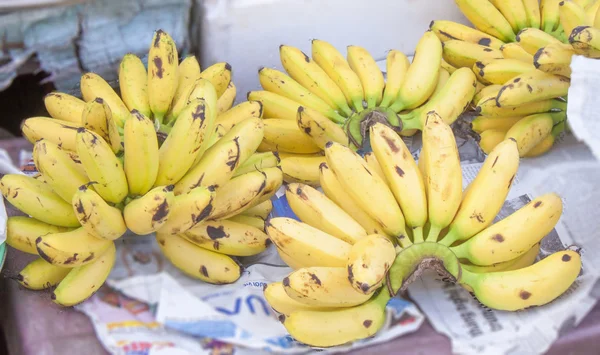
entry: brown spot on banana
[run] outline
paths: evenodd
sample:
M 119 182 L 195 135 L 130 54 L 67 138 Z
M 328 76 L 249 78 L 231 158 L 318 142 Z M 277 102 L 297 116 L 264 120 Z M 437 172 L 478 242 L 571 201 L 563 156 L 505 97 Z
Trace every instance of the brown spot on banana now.
M 201 121 L 201 126 L 205 119 L 205 107 L 202 105 L 198 105 L 195 110 L 192 114 L 192 116 L 193 120 L 200 119 Z
M 160 40 L 161 38 L 165 33 L 162 29 L 158 29 L 160 30 L 157 30 L 155 40 L 153 46 L 156 48 L 158 48 L 160 44 Z
M 489 38 L 484 38 L 480 39 L 477 43 L 480 45 L 485 46 L 489 46 L 491 43 L 491 39 Z
M 316 284 L 320 286 L 322 285 L 321 281 L 317 276 L 316 274 L 310 273 L 311 280 Z
M 155 75 L 160 79 L 164 78 L 163 77 L 164 70 L 162 60 L 160 57 L 157 56 L 153 58 L 153 62 L 156 68 L 156 71 L 152 73 Z
M 167 200 L 165 199 L 156 209 L 152 217 L 152 222 L 157 222 L 161 221 L 167 217 L 170 211 L 169 205 Z
M 541 201 L 537 201 L 534 205 L 534 206 L 532 207 L 537 208 L 542 205 L 542 202 Z
M 78 253 L 74 253 L 72 257 L 67 258 L 64 262 L 65 265 L 67 265 L 71 264 L 76 261 L 77 261 Z
M 215 227 L 211 226 L 207 226 L 206 230 L 208 235 L 211 240 L 215 240 L 223 238 L 228 238 L 229 236 L 226 232 L 225 234 L 224 228 L 223 226 Z
M 492 238 L 492 240 L 496 241 L 500 243 L 504 241 L 505 240 L 503 236 L 500 234 L 495 234 Z
M 93 259 L 95 255 L 94 254 L 92 251 L 89 256 L 85 259 L 83 261 L 84 263 L 89 261 Z
M 206 277 L 209 277 L 208 271 L 206 267 L 207 266 L 201 265 L 200 269 L 200 273 Z
M 287 287 L 291 286 L 290 285 L 289 277 L 286 276 L 282 281 L 283 286 Z
M 567 254 L 563 255 L 561 259 L 563 262 L 567 262 L 571 260 L 571 256 Z
M 528 84 L 526 85 L 529 92 L 532 93 L 533 91 L 533 89 L 531 85 Z
M 492 168 L 495 166 L 499 158 L 499 156 L 497 156 L 494 161 L 492 165 Z
M 399 152 L 400 148 L 397 146 L 393 140 L 386 136 L 384 132 L 381 133 L 382 138 L 386 141 L 386 143 L 394 153 L 395 153 Z
M 372 324 L 372 320 L 366 320 L 363 322 L 363 326 L 366 328 L 369 328 Z
M 519 293 L 519 297 L 524 300 L 527 300 L 531 295 L 531 293 L 527 291 L 523 290 Z
M 396 173 L 400 176 L 398 177 L 402 177 L 406 174 L 405 173 L 399 166 L 395 166 L 395 169 Z

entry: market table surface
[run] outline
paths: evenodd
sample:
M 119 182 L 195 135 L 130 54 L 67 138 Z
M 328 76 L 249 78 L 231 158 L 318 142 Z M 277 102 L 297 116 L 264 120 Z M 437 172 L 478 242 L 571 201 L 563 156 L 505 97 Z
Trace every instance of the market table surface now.
M 11 278 L 34 257 L 17 251 L 9 247 L 5 264 L 1 274 L 0 285 L 0 301 L 2 305 L 0 309 L 1 323 L 5 334 L 10 355 L 55 355 L 84 353 L 88 355 L 107 354 L 97 338 L 91 322 L 86 315 L 71 308 L 65 309 L 51 303 L 49 292 L 26 292 Z M 447 337 L 436 332 L 427 320 L 417 332 L 398 338 L 386 343 L 355 351 L 354 354 L 451 354 L 451 343 Z M 600 346 L 600 304 L 597 304 L 578 326 L 565 332 L 552 346 L 546 354 L 551 355 L 576 354 L 598 354 Z M 0 148 L 7 150 L 14 162 L 18 162 L 19 149 L 30 149 L 31 145 L 22 138 L 14 139 L 0 140 Z M 9 215 L 14 212 L 8 209 Z

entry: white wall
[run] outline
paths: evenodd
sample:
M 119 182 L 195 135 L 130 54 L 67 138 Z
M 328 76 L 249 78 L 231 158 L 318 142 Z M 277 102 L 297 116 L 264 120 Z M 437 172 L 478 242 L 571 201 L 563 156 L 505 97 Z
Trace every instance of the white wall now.
M 428 28 L 431 21 L 437 19 L 446 19 L 468 24 L 466 18 L 460 13 L 453 0 L 248 0 L 205 0 L 200 3 L 203 18 L 198 40 L 202 68 L 217 62 L 226 61 L 232 65 L 234 81 L 238 89 L 238 101 L 244 99 L 247 91 L 260 89 L 256 71 L 262 66 L 281 68 L 278 50 L 280 43 L 298 47 L 310 56 L 310 40 L 316 38 L 329 41 L 345 54 L 345 47 L 351 44 L 364 46 L 377 59 L 385 58 L 387 49 L 398 49 L 411 56 L 420 37 Z

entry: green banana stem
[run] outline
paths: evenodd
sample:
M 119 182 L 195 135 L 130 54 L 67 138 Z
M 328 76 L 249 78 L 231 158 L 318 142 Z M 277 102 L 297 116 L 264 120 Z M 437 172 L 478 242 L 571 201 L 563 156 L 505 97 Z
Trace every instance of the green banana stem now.
M 402 131 L 402 122 L 396 113 L 392 110 L 388 108 L 369 108 L 371 109 L 366 109 L 357 114 L 352 115 L 345 124 L 344 128 L 349 138 L 351 144 L 360 149 L 366 148 L 366 144 L 368 141 L 369 129 L 373 124 L 378 122 L 386 125 L 398 132 Z

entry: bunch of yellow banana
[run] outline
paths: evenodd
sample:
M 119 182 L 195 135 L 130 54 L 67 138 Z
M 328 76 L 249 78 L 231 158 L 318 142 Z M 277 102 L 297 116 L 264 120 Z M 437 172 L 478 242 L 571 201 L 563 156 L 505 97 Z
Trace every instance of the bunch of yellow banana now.
M 119 94 L 101 77 L 90 72 L 81 77 L 82 99 L 62 93 L 52 93 L 44 99 L 50 117 L 34 117 L 26 120 L 22 128 L 24 136 L 33 143 L 33 159 L 39 174 L 36 178 L 19 174 L 4 175 L 0 181 L 0 188 L 5 199 L 29 217 L 13 217 L 9 219 L 8 244 L 16 249 L 40 256 L 16 277 L 24 286 L 35 289 L 57 286 L 53 298 L 59 305 L 70 306 L 88 299 L 104 282 L 112 269 L 116 254 L 115 242 L 128 231 L 138 235 L 154 234 L 165 256 L 173 265 L 192 277 L 214 284 L 232 283 L 241 276 L 241 267 L 234 257 L 254 255 L 266 249 L 268 244 L 264 223 L 272 208 L 271 198 L 283 183 L 280 158 L 275 152 L 257 152 L 265 133 L 262 103 L 248 100 L 235 106 L 236 89 L 231 79 L 231 67 L 226 63 L 218 63 L 201 71 L 195 56 L 189 56 L 179 62 L 175 44 L 168 34 L 160 30 L 155 32 L 149 50 L 147 67 L 135 54 L 124 55 L 119 68 Z
M 300 342 L 319 347 L 335 346 L 372 336 L 384 325 L 386 316 L 385 306 L 390 297 L 401 291 L 425 269 L 433 268 L 472 291 L 483 304 L 499 310 L 517 310 L 548 303 L 563 294 L 577 278 L 581 268 L 581 260 L 577 250 L 560 251 L 534 264 L 541 240 L 554 229 L 562 213 L 562 201 L 556 194 L 550 193 L 538 197 L 506 218 L 497 222 L 497 216 L 505 201 L 518 170 L 522 145 L 518 138 L 503 138 L 490 152 L 476 177 L 464 191 L 458 149 L 451 128 L 435 110 L 425 114 L 423 130 L 423 149 L 416 162 L 398 132 L 384 123 L 374 123 L 367 129 L 372 151 L 362 157 L 347 146 L 331 140 L 324 145 L 325 162 L 321 164 L 319 178 L 322 192 L 306 183 L 298 182 L 286 184 L 286 198 L 296 218 L 280 216 L 267 221 L 266 230 L 280 257 L 294 271 L 281 280 L 267 285 L 263 294 L 291 336 Z

